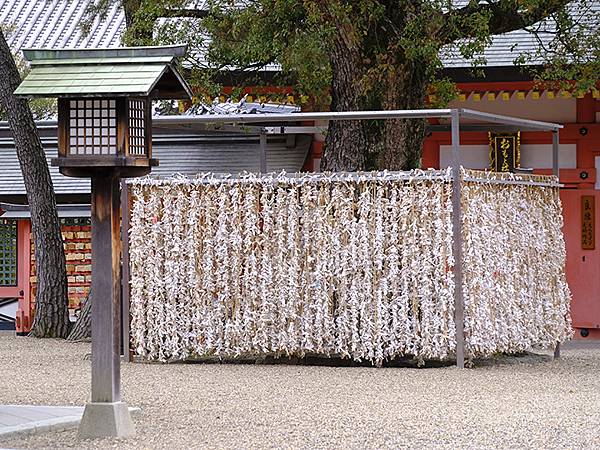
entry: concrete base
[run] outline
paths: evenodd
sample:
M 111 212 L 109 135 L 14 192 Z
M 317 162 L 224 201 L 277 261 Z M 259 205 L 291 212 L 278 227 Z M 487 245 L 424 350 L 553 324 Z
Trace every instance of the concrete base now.
M 128 407 L 124 402 L 106 403 L 93 403 L 91 402 L 86 404 L 82 419 L 79 426 L 78 433 L 78 438 L 128 437 L 135 435 L 135 431 Z

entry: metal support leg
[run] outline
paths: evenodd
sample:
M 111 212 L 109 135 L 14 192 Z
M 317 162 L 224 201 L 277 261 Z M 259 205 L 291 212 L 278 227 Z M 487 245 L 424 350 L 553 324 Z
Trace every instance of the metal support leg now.
M 126 362 L 131 362 L 130 343 L 130 297 L 129 282 L 130 278 L 129 269 L 129 237 L 130 201 L 129 188 L 124 178 L 121 182 L 121 230 L 122 252 L 121 262 L 122 268 L 122 282 L 121 301 L 122 345 L 124 360 Z
M 559 178 L 559 137 L 558 130 L 553 130 L 552 135 L 552 159 L 553 175 Z M 554 350 L 554 359 L 560 358 L 560 342 L 557 342 L 556 346 Z
M 559 137 L 558 130 L 554 130 L 552 133 L 552 159 L 553 175 L 559 177 Z
M 458 110 L 452 110 L 451 121 L 452 149 L 452 163 L 453 185 L 452 193 L 453 219 L 453 234 L 454 274 L 455 290 L 454 294 L 455 310 L 456 344 L 456 364 L 458 368 L 464 368 L 464 303 L 462 287 L 462 235 L 461 212 L 461 185 L 460 162 L 460 135 L 459 122 L 460 118 Z
M 259 152 L 259 171 L 263 174 L 267 172 L 267 139 L 266 132 L 262 131 L 259 138 L 260 139 Z

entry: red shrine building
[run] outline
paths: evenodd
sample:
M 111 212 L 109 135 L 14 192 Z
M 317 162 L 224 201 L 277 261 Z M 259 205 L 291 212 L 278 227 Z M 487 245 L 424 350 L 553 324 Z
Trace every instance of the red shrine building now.
M 561 191 L 567 256 L 566 273 L 572 296 L 571 312 L 577 338 L 600 338 L 600 250 L 598 238 L 600 180 L 597 176 L 600 170 L 600 103 L 598 90 L 575 99 L 569 92 L 537 91 L 530 81 L 506 81 L 501 82 L 459 84 L 462 94 L 460 101 L 453 102 L 452 107 L 465 107 L 483 111 L 563 124 L 564 128 L 559 132 L 559 179 L 564 186 Z M 520 132 L 519 137 L 520 167 L 533 169 L 534 173 L 552 174 L 551 134 L 541 132 Z M 484 169 L 490 168 L 490 138 L 487 132 L 461 132 L 461 143 L 463 166 Z M 423 167 L 442 168 L 450 164 L 450 133 L 434 132 L 426 140 L 423 156 Z
M 528 33 L 518 31 L 496 37 L 486 55 L 488 62 L 482 78 L 473 78 L 468 63 L 457 57 L 445 58 L 446 72 L 457 84 L 460 96 L 449 106 L 563 124 L 564 128 L 559 133 L 559 176 L 563 187 L 561 193 L 567 254 L 567 277 L 573 297 L 571 311 L 577 338 L 586 339 L 600 338 L 600 241 L 598 236 L 600 179 L 596 178 L 600 165 L 600 91 L 596 90 L 582 96 L 575 96 L 569 91 L 542 89 L 512 63 L 517 56 L 535 45 Z M 0 250 L 0 323 L 11 323 L 22 334 L 29 330 L 35 307 L 35 269 L 27 207 L 13 144 L 6 125 L 0 124 L 0 181 Z M 75 26 L 89 0 L 73 0 L 66 8 L 55 2 L 37 2 L 33 0 L 9 0 L 0 5 L 0 23 L 13 26 L 16 31 L 7 40 L 17 50 L 22 48 L 117 47 L 125 24 L 122 11 L 115 5 L 106 19 L 96 21 L 87 37 L 83 37 Z M 192 132 L 189 128 L 155 130 L 153 142 L 156 155 L 161 161 L 160 174 L 256 170 L 252 157 L 258 137 L 208 134 L 204 131 Z M 89 209 L 89 181 L 64 178 L 54 170 L 52 174 L 58 199 L 67 259 L 70 307 L 75 310 L 87 293 L 91 279 Z M 267 171 L 318 171 L 323 149 L 322 136 L 270 137 L 267 151 Z M 511 138 L 512 165 L 538 173 L 550 174 L 552 170 L 551 133 L 518 131 L 505 136 Z M 497 156 L 490 134 L 485 132 L 461 131 L 462 164 L 468 168 L 489 169 Z M 443 168 L 450 164 L 450 132 L 431 131 L 424 144 L 422 167 Z M 259 114 L 271 97 L 290 102 L 297 101 L 292 90 L 277 88 L 247 89 L 249 96 L 261 101 L 255 104 Z M 42 137 L 49 159 L 56 151 L 56 126 L 54 122 L 43 122 L 41 127 Z M 271 112 L 281 112 L 274 105 Z M 294 107 L 284 110 L 293 114 Z
M 453 101 L 449 106 L 453 108 L 466 108 L 498 114 L 563 124 L 564 128 L 559 132 L 559 179 L 564 186 L 561 191 L 567 259 L 566 269 L 568 282 L 572 293 L 571 310 L 573 325 L 576 329 L 576 338 L 600 339 L 600 254 L 598 226 L 600 218 L 599 206 L 600 180 L 597 176 L 600 171 L 600 96 L 597 90 L 577 98 L 567 91 L 539 90 L 532 81 L 511 79 L 506 75 L 504 81 L 484 82 L 478 81 L 457 83 L 461 93 L 458 100 Z M 552 135 L 546 132 L 524 132 L 511 133 L 516 140 L 516 150 L 521 169 L 532 169 L 533 173 L 552 174 Z M 476 169 L 489 170 L 493 162 L 493 151 L 490 133 L 478 131 L 461 131 L 461 156 L 463 166 Z M 423 150 L 422 167 L 441 169 L 451 165 L 451 139 L 450 132 L 431 131 L 426 139 Z M 315 142 L 305 168 L 309 170 L 316 168 L 322 155 L 322 143 Z

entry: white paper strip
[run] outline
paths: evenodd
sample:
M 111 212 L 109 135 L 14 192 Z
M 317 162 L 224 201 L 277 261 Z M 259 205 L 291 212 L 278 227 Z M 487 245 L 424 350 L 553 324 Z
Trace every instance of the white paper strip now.
M 133 198 L 130 237 L 132 340 L 137 354 L 151 360 L 175 360 L 196 356 L 287 355 L 302 356 L 308 352 L 371 361 L 376 365 L 399 356 L 413 356 L 419 360 L 455 357 L 454 292 L 452 244 L 451 171 L 414 171 L 354 174 L 264 175 L 245 174 L 234 178 L 205 174 L 191 180 L 182 176 L 161 180 L 146 178 L 129 182 Z M 569 294 L 564 272 L 565 255 L 560 202 L 551 177 L 530 177 L 537 185 L 482 183 L 489 175 L 469 171 L 463 184 L 463 234 L 466 353 L 469 357 L 489 355 L 499 351 L 521 351 L 536 346 L 550 347 L 570 335 Z M 527 182 L 526 175 L 493 177 Z

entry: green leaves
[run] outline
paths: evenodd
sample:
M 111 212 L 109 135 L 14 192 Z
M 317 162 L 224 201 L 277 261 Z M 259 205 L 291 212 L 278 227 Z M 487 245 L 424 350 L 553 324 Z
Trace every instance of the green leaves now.
M 267 83 L 291 85 L 301 94 L 321 97 L 332 81 L 332 47 L 336 40 L 344 42 L 346 47 L 356 49 L 363 55 L 356 69 L 361 81 L 356 87 L 365 95 L 373 89 L 379 89 L 381 81 L 410 66 L 424 73 L 429 82 L 435 82 L 442 67 L 442 56 L 450 50 L 459 54 L 474 66 L 486 65 L 485 51 L 492 45 L 494 35 L 525 27 L 538 44 L 535 50 L 524 53 L 515 45 L 515 64 L 543 65 L 537 72 L 538 78 L 553 81 L 561 79 L 576 80 L 577 89 L 585 90 L 593 86 L 598 77 L 598 65 L 600 9 L 590 0 L 580 0 L 570 3 L 565 0 L 509 0 L 456 2 L 451 0 L 211 0 L 206 11 L 191 10 L 186 0 L 119 0 L 125 9 L 129 25 L 123 41 L 130 45 L 187 43 L 191 51 L 185 65 L 192 68 L 193 82 L 202 84 L 205 91 L 215 89 L 214 80 L 223 78 L 226 71 L 236 72 L 235 83 L 251 82 L 255 84 L 264 78 L 265 67 L 271 65 Z M 101 17 L 117 0 L 99 0 L 90 4 L 82 27 L 97 14 Z
M 57 107 L 57 101 L 53 98 L 35 98 L 28 101 L 31 112 L 34 120 L 45 120 L 56 119 L 58 114 Z M 29 67 L 20 52 L 12 54 L 14 60 L 22 80 L 29 73 Z M 0 107 L 0 120 L 7 120 L 8 116 L 2 107 Z M 1 28 L 0 31 L 4 31 Z

